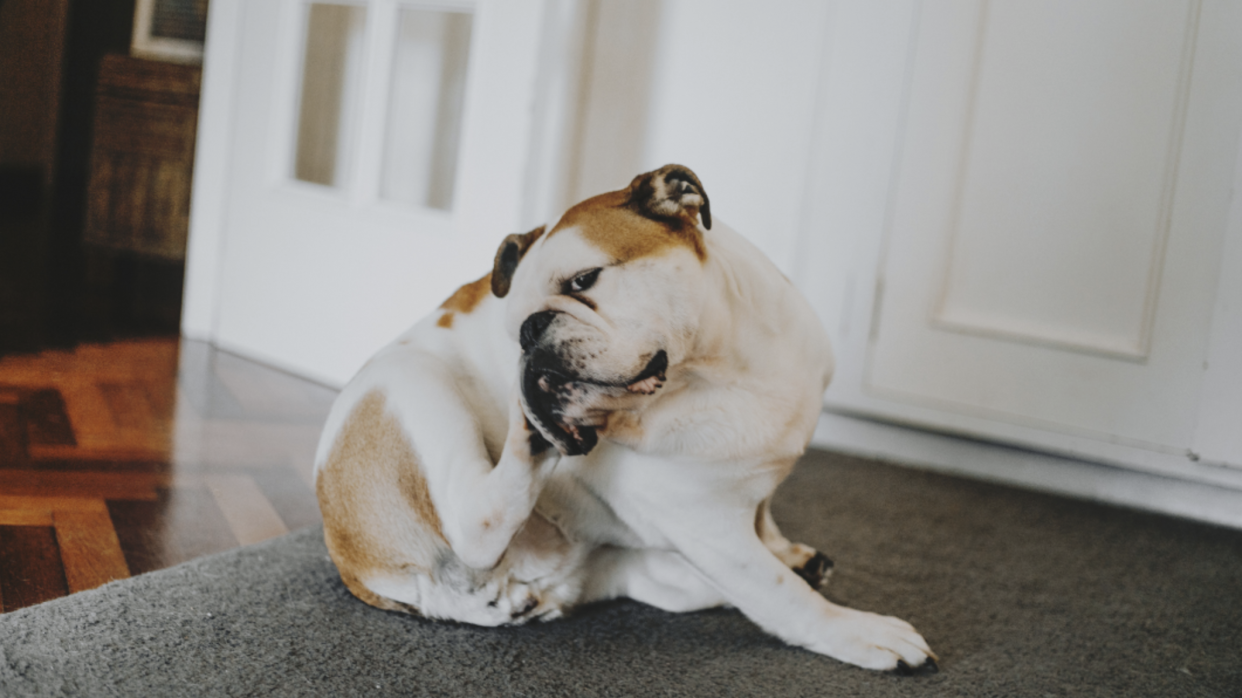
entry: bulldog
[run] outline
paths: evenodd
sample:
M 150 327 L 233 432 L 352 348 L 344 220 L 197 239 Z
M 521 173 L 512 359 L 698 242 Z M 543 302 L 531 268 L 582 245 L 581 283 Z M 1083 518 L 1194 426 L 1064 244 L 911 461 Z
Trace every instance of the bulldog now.
M 782 536 L 769 510 L 770 498 L 809 443 L 834 365 L 828 341 L 814 311 L 786 277 L 738 233 L 712 221 L 707 193 L 695 174 L 683 166 L 669 165 L 635 178 L 627 188 L 587 199 L 566 211 L 555 225 L 506 237 L 495 256 L 491 274 L 460 288 L 440 308 L 375 355 L 341 392 L 325 425 L 316 456 L 316 484 L 328 550 L 350 592 L 378 608 L 486 626 L 554 619 L 579 604 L 624 596 L 675 613 L 731 604 L 766 631 L 792 644 L 865 668 L 906 671 L 935 666 L 935 656 L 913 627 L 902 620 L 835 605 L 818 592 L 833 566 L 825 555 Z

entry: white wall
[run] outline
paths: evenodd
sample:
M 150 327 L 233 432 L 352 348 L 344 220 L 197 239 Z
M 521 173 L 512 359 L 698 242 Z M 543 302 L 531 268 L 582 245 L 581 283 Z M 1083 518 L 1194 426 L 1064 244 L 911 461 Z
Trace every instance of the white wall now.
M 837 346 L 845 347 L 853 333 L 867 331 L 852 320 L 872 305 L 874 289 L 866 284 L 880 257 L 917 9 L 914 0 L 888 0 L 873 3 L 796 0 L 767 3 L 666 0 L 663 7 L 642 164 L 648 168 L 676 160 L 698 172 L 712 198 L 713 213 L 726 220 L 763 249 L 808 295 Z
M 787 273 L 793 273 L 816 116 L 816 95 L 825 53 L 831 4 L 820 0 L 781 0 L 777 2 L 723 2 L 719 0 L 666 0 L 662 6 L 655 57 L 646 141 L 642 146 L 642 166 L 645 171 L 673 161 L 686 165 L 700 176 L 711 200 L 713 213 L 752 240 Z
M 850 325 L 859 308 L 871 308 L 874 290 L 865 283 L 880 257 L 917 9 L 914 0 L 888 0 L 868 3 L 795 0 L 768 3 L 667 0 L 663 4 L 642 158 L 643 169 L 679 161 L 698 172 L 712 200 L 713 214 L 729 222 L 766 252 L 808 295 L 838 347 L 864 328 Z
M 1221 262 L 1221 268 L 1212 322 L 1212 330 L 1204 370 L 1198 422 L 1193 448 L 1201 459 L 1210 463 L 1221 463 L 1242 467 L 1242 276 L 1235 271 L 1242 269 L 1242 153 L 1240 151 L 1233 181 L 1233 198 Z

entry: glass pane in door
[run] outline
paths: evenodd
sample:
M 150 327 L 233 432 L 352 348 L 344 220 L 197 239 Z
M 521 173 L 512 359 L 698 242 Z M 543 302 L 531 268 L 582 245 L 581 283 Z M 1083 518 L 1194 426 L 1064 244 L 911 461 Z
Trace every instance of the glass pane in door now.
M 342 183 L 351 152 L 351 122 L 362 95 L 366 7 L 312 2 L 308 7 L 293 176 L 298 180 L 336 187 Z
M 463 12 L 403 8 L 400 12 L 394 51 L 379 194 L 386 200 L 450 211 L 452 206 L 473 15 Z

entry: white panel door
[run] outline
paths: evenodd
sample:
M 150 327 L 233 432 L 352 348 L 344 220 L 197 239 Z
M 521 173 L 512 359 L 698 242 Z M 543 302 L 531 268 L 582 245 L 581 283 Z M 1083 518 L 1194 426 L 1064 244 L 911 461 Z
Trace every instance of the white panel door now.
M 186 327 L 223 345 L 331 383 L 342 384 L 373 351 L 432 309 L 457 286 L 489 271 L 496 244 L 507 234 L 532 223 L 523 207 L 532 164 L 530 146 L 537 112 L 541 51 L 546 54 L 548 3 L 538 0 L 437 0 L 433 2 L 390 0 L 221 0 L 211 5 L 218 43 L 208 46 L 204 132 L 200 139 L 200 174 L 220 184 L 218 216 L 208 195 L 201 198 L 198 248 L 191 244 Z
M 1167 455 L 1148 462 L 1164 469 L 1181 457 L 1189 466 L 1242 115 L 1242 4 L 1191 0 L 998 0 L 925 3 L 918 21 L 903 129 L 865 364 L 830 392 L 829 404 L 899 420 L 1133 464 L 1144 458 L 1118 457 L 1119 449 Z

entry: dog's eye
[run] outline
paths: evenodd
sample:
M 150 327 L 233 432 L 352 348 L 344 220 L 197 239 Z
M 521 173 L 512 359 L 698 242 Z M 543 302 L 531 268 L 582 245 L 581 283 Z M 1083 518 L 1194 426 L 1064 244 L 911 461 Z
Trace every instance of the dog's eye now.
M 584 272 L 570 279 L 565 285 L 565 293 L 579 293 L 587 290 L 595 284 L 603 268 L 596 268 L 591 270 Z

